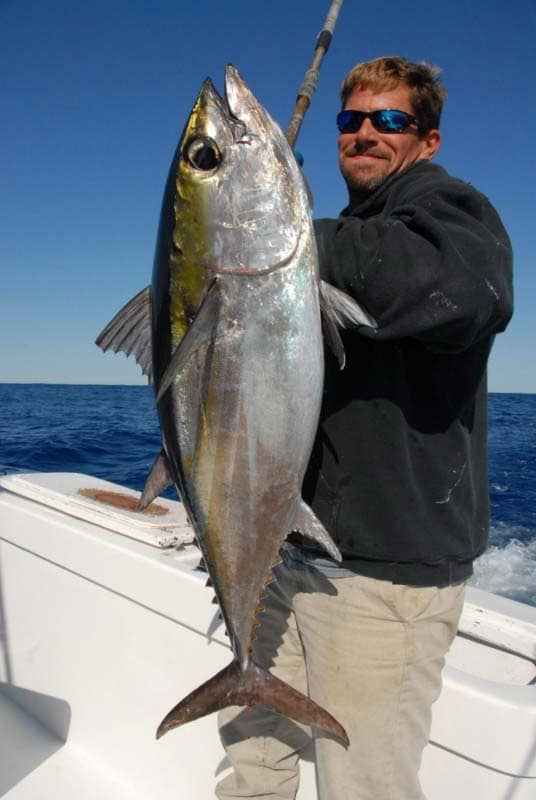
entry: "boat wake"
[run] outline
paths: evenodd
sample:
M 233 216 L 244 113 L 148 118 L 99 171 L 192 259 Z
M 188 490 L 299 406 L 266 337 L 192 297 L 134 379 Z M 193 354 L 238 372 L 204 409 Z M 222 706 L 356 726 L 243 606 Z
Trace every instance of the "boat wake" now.
M 473 576 L 469 583 L 478 588 L 536 606 L 536 531 L 520 526 L 513 526 L 500 523 L 491 527 L 490 534 L 490 547 L 475 563 Z

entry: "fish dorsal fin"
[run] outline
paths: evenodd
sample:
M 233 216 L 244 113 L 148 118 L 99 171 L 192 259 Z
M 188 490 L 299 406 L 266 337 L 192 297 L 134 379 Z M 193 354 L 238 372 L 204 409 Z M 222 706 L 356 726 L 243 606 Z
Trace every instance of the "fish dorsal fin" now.
M 342 370 L 345 365 L 345 356 L 343 344 L 339 332 L 339 328 L 367 326 L 374 329 L 378 327 L 376 320 L 356 301 L 346 293 L 322 280 L 320 280 L 320 303 L 325 335 L 330 347 L 337 359 Z
M 309 506 L 301 499 L 293 525 L 293 529 L 298 531 L 308 538 L 312 539 L 318 544 L 334 559 L 339 562 L 343 559 L 337 546 L 328 532 Z
M 139 503 L 139 509 L 143 510 L 170 485 L 173 485 L 173 479 L 171 475 L 169 464 L 165 451 L 162 448 L 154 462 L 145 483 L 143 491 Z
M 151 346 L 151 287 L 146 287 L 127 303 L 120 310 L 97 337 L 96 343 L 103 351 L 124 352 L 127 356 L 134 355 L 135 359 L 151 383 L 153 370 Z

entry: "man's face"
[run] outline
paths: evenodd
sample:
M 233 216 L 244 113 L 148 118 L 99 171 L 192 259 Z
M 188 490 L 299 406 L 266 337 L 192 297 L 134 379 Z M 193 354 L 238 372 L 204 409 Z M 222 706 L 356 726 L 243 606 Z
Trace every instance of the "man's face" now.
M 417 127 L 413 125 L 401 133 L 381 133 L 375 129 L 370 118 L 365 118 L 359 130 L 353 133 L 340 133 L 338 142 L 340 170 L 350 190 L 362 192 L 371 191 L 381 185 L 389 176 L 406 168 L 417 161 L 431 159 L 438 149 L 440 142 L 439 130 L 428 131 L 420 139 Z M 396 109 L 415 115 L 411 104 L 409 88 L 403 83 L 391 90 L 376 90 L 372 88 L 354 88 L 348 98 L 344 108 L 369 112 L 382 109 Z

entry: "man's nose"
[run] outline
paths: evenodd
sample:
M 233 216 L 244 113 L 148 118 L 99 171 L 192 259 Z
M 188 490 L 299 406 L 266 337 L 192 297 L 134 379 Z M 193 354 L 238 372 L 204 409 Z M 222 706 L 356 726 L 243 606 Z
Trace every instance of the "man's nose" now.
M 355 132 L 354 135 L 356 143 L 360 143 L 378 140 L 378 132 L 373 125 L 371 119 L 366 117 L 363 121 L 358 131 Z

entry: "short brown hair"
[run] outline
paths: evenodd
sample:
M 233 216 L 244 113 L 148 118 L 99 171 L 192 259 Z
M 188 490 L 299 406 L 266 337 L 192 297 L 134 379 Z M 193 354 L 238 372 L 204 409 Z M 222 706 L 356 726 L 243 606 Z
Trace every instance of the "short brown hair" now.
M 355 87 L 366 88 L 370 87 L 385 90 L 394 89 L 399 83 L 404 83 L 409 87 L 412 106 L 419 123 L 421 133 L 438 128 L 446 92 L 439 79 L 440 69 L 425 62 L 415 63 L 398 56 L 388 56 L 357 64 L 346 76 L 341 87 L 341 97 L 343 109 L 350 94 Z

